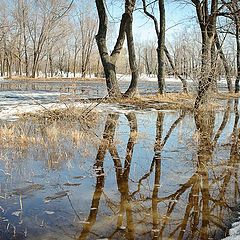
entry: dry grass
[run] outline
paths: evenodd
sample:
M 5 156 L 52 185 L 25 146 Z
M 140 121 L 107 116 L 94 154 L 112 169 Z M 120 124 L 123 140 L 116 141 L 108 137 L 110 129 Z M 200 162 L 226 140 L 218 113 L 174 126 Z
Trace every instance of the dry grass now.
M 117 103 L 121 106 L 128 107 L 135 107 L 135 108 L 144 110 L 145 109 L 167 110 L 178 110 L 176 109 L 192 110 L 194 106 L 194 95 L 181 93 L 165 93 L 167 94 L 159 95 L 147 95 L 133 98 L 109 99 L 104 100 L 105 103 Z
M 74 152 L 74 148 L 80 150 L 84 155 L 89 154 L 87 150 L 90 145 L 98 145 L 98 139 L 95 132 L 100 121 L 100 117 L 96 112 L 92 112 L 86 115 L 83 110 L 75 108 L 67 108 L 69 109 L 64 109 L 44 111 L 36 113 L 24 114 L 18 121 L 11 123 L 7 123 L 0 125 L 0 143 L 2 150 L 19 152 L 30 151 L 35 148 L 44 152 L 48 155 L 50 164 L 55 164 L 61 160 L 65 160 Z
M 167 110 L 181 110 L 194 111 L 194 106 L 196 94 L 177 93 L 166 93 L 162 95 L 149 95 L 137 97 L 129 99 L 128 98 L 114 99 L 107 99 L 103 101 L 106 103 L 116 103 L 124 107 L 133 107 L 144 110 L 144 109 Z M 232 93 L 228 93 L 223 92 L 219 93 L 211 93 L 207 102 L 201 108 L 206 111 L 210 111 L 218 109 L 222 107 L 220 100 L 226 100 L 239 98 L 240 94 Z
M 214 93 L 213 96 L 215 99 L 224 99 L 222 100 L 229 99 L 233 99 L 240 98 L 240 93 L 232 93 L 224 92 L 220 92 L 218 93 Z
M 68 108 L 61 109 L 45 110 L 35 113 L 30 113 L 22 114 L 20 119 L 23 120 L 28 120 L 30 119 L 39 123 L 50 124 L 54 122 L 58 122 L 60 123 L 62 122 L 70 124 L 78 122 L 82 124 L 95 124 L 97 120 L 98 114 L 95 112 L 90 112 L 89 114 L 83 109 L 78 108 L 74 107 L 66 107 Z

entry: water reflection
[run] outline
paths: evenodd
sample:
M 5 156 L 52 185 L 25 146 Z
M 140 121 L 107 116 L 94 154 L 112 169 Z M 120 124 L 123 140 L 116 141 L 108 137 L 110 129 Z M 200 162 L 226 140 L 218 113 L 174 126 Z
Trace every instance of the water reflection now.
M 193 175 L 174 192 L 166 196 L 161 196 L 161 177 L 162 151 L 173 131 L 184 118 L 187 113 L 184 112 L 176 119 L 170 127 L 165 136 L 163 138 L 164 117 L 166 113 L 160 111 L 157 116 L 156 127 L 156 135 L 155 139 L 153 160 L 151 164 L 149 172 L 139 179 L 136 190 L 130 193 L 129 183 L 130 179 L 130 170 L 134 147 L 137 140 L 137 119 L 134 113 L 126 115 L 130 128 L 130 133 L 127 145 L 125 161 L 123 167 L 116 146 L 114 143 L 114 137 L 116 126 L 119 116 L 115 114 L 110 114 L 107 120 L 102 142 L 98 152 L 95 166 L 98 171 L 96 189 L 94 193 L 91 209 L 88 220 L 84 227 L 79 239 L 87 239 L 91 228 L 96 220 L 100 197 L 104 187 L 104 179 L 103 160 L 108 149 L 114 163 L 117 185 L 120 196 L 115 230 L 110 235 L 103 235 L 111 239 L 182 239 L 218 239 L 226 234 L 227 230 L 226 221 L 226 213 L 236 204 L 239 197 L 238 174 L 239 152 L 239 136 L 238 123 L 239 119 L 238 102 L 236 99 L 234 105 L 234 121 L 230 144 L 230 155 L 224 166 L 221 162 L 215 162 L 218 141 L 222 134 L 230 118 L 231 107 L 231 101 L 228 101 L 221 123 L 215 134 L 214 130 L 216 121 L 216 112 L 199 112 L 194 116 L 197 140 L 196 155 L 192 160 L 195 166 L 195 171 Z M 152 193 L 148 193 L 148 197 L 141 196 L 139 199 L 135 196 L 140 193 L 144 181 L 152 175 L 153 173 L 153 184 Z M 139 204 L 147 204 L 147 208 L 142 211 L 148 211 L 152 218 L 142 219 L 141 224 L 137 215 L 142 215 L 133 207 Z M 230 204 L 227 188 L 234 188 L 234 198 Z M 138 224 L 145 225 L 145 232 L 138 231 L 139 229 Z M 233 180 L 234 187 L 231 186 Z M 180 205 L 181 211 L 179 209 L 178 205 Z M 124 222 L 124 216 L 127 218 Z
M 234 210 L 239 201 L 239 145 L 240 141 L 238 100 L 228 100 L 224 112 L 216 111 L 200 111 L 194 114 L 183 112 L 163 112 L 151 113 L 144 115 L 132 112 L 127 114 L 112 113 L 107 115 L 103 130 L 96 151 L 91 144 L 91 150 L 95 157 L 89 157 L 82 161 L 82 156 L 72 153 L 72 169 L 64 170 L 64 163 L 57 168 L 48 163 L 48 172 L 51 168 L 55 169 L 49 176 L 50 180 L 55 177 L 50 175 L 58 173 L 57 179 L 66 178 L 58 183 L 62 190 L 72 193 L 67 196 L 71 206 L 66 202 L 63 206 L 64 198 L 54 202 L 50 205 L 56 209 L 64 206 L 67 213 L 65 216 L 72 225 L 67 230 L 74 234 L 76 239 L 201 239 L 221 239 L 227 232 L 227 221 Z M 61 184 L 74 175 L 85 173 L 86 181 L 81 183 Z M 31 231 L 31 226 L 21 213 L 21 221 L 26 224 L 29 232 Z M 46 205 L 42 202 L 35 211 L 44 211 Z M 56 223 L 48 228 L 49 232 L 57 232 Z M 1 206 L 11 208 L 11 200 L 8 204 L 2 200 Z M 45 191 L 53 185 L 43 182 Z M 41 198 L 46 199 L 47 194 L 36 192 Z M 70 216 L 73 209 L 76 216 L 74 222 Z M 62 228 L 63 222 L 59 221 L 57 226 Z M 83 168 L 78 168 L 80 158 Z M 2 221 L 0 228 L 6 227 Z M 181 142 L 177 137 L 181 133 Z M 150 116 L 146 124 L 146 116 Z M 72 152 L 77 148 L 71 148 Z M 90 170 L 86 173 L 88 166 Z M 29 153 L 25 152 L 25 157 Z

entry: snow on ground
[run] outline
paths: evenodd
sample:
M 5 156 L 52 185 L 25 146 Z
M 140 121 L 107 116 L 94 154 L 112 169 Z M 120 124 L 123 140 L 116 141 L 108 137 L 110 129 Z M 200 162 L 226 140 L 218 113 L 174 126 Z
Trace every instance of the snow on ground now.
M 59 98 L 60 94 L 56 92 L 52 92 L 24 91 L 3 91 L 1 92 L 0 93 L 0 120 L 5 120 L 12 121 L 18 118 L 18 115 L 23 113 L 34 112 L 46 109 L 55 107 L 60 104 Z M 61 107 L 61 103 L 60 106 L 58 107 Z
M 140 81 L 157 81 L 157 76 L 153 75 L 152 76 L 148 76 L 145 74 L 141 74 L 139 78 Z M 117 79 L 120 81 L 130 81 L 131 79 L 131 75 L 117 74 Z M 166 82 L 172 83 L 179 82 L 180 80 L 179 78 L 172 76 L 166 76 L 165 79 Z M 189 83 L 197 83 L 197 79 L 188 78 L 185 80 Z M 220 83 L 226 83 L 226 79 L 222 77 L 217 80 L 219 84 Z M 232 82 L 234 82 L 234 79 L 232 79 Z
M 21 114 L 28 113 L 35 113 L 39 111 L 48 110 L 63 109 L 71 107 L 83 108 L 84 109 L 94 110 L 100 112 L 111 112 L 127 114 L 127 113 L 132 112 L 132 110 L 122 109 L 117 106 L 117 104 L 114 105 L 104 104 L 97 105 L 97 103 L 68 103 L 70 104 L 62 103 L 50 103 L 46 104 L 21 104 L 5 108 L 0 110 L 0 120 L 10 121 L 14 121 L 18 119 Z
M 88 108 L 88 110 L 93 109 L 99 112 L 109 112 L 128 113 L 133 110 L 119 108 L 118 104 L 111 104 L 87 103 L 75 102 L 70 100 L 59 101 L 60 94 L 56 92 L 52 92 L 24 91 L 4 91 L 0 93 L 0 120 L 7 121 L 14 121 L 19 118 L 19 115 L 26 113 L 33 113 L 39 111 L 47 110 L 62 109 L 70 107 Z
M 157 82 L 157 76 L 153 75 L 152 76 L 148 76 L 145 74 L 141 74 L 139 78 L 140 81 L 152 81 Z M 131 75 L 117 74 L 117 79 L 120 81 L 131 81 Z M 165 79 L 166 82 L 177 82 L 181 81 L 179 79 L 174 77 L 175 76 L 167 76 Z M 193 82 L 192 79 L 187 79 L 187 82 Z
M 238 218 L 238 221 L 237 221 L 232 224 L 232 228 L 229 231 L 229 236 L 221 240 L 240 240 L 240 216 Z M 240 213 L 238 214 L 240 215 Z

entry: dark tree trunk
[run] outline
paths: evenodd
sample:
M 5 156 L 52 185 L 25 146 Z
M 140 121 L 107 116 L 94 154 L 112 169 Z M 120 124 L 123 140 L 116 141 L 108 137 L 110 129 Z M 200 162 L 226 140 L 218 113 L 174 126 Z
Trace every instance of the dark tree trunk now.
M 5 63 L 4 58 L 3 60 L 1 55 L 1 77 L 4 77 L 5 67 Z
M 129 59 L 129 63 L 132 76 L 131 82 L 129 87 L 125 93 L 124 95 L 128 97 L 134 97 L 137 92 L 137 87 L 139 75 L 135 50 L 134 44 L 133 33 L 133 19 L 132 15 L 135 4 L 135 0 L 127 0 L 126 9 L 127 16 L 128 18 L 126 24 L 126 33 L 128 49 Z
M 35 51 L 34 53 L 33 61 L 32 72 L 31 77 L 34 78 L 36 77 L 37 66 L 38 62 L 38 55 Z
M 211 91 L 215 92 L 215 94 L 218 90 L 217 85 L 217 60 L 218 56 L 216 52 L 216 48 L 214 42 L 211 47 L 211 72 L 210 79 L 211 83 L 212 83 L 210 87 Z M 215 42 L 215 38 L 214 36 L 214 40 Z
M 27 44 L 26 34 L 24 31 L 24 51 L 25 65 L 25 71 L 26 77 L 29 77 L 29 63 L 28 59 Z
M 125 33 L 126 33 L 128 40 L 129 60 L 131 64 L 131 69 L 133 77 L 129 89 L 126 93 L 127 96 L 133 96 L 137 85 L 138 74 L 136 65 L 136 61 L 134 45 L 132 34 L 132 15 L 133 9 L 135 5 L 135 0 L 125 0 L 125 12 L 122 16 L 118 37 L 113 52 L 109 55 L 107 46 L 106 41 L 108 20 L 104 4 L 105 1 L 101 0 L 96 0 L 96 4 L 99 18 L 99 25 L 98 32 L 96 36 L 96 39 L 99 52 L 104 70 L 105 75 L 108 94 L 110 97 L 115 98 L 122 97 L 122 95 L 117 81 L 116 72 L 116 63 L 119 55 L 122 49 L 125 38 Z
M 158 39 L 157 50 L 157 55 L 158 65 L 157 69 L 158 87 L 158 92 L 161 94 L 165 93 L 164 92 L 165 85 L 164 70 L 164 61 L 165 41 L 165 11 L 164 0 L 158 0 L 158 7 L 160 18 L 159 25 L 157 19 L 154 15 L 147 11 L 147 5 L 145 0 L 142 0 L 144 13 L 150 18 L 154 21 L 155 31 Z
M 121 97 L 121 94 L 119 86 L 117 81 L 116 74 L 116 63 L 117 57 L 120 53 L 124 42 L 125 36 L 125 28 L 126 18 L 125 14 L 123 14 L 120 27 L 118 39 L 114 49 L 110 57 L 107 46 L 106 41 L 107 29 L 108 21 L 106 12 L 103 0 L 96 0 L 96 4 L 99 18 L 99 28 L 96 37 L 97 44 L 102 63 L 104 70 L 106 81 L 107 88 L 109 96 L 115 98 Z
M 45 63 L 44 74 L 45 72 L 45 78 L 48 78 L 48 55 Z
M 165 42 L 165 30 L 166 26 L 165 19 L 165 11 L 164 0 L 159 0 L 159 4 L 160 22 L 160 29 L 158 37 L 158 46 L 157 50 L 158 66 L 158 81 L 159 93 L 162 94 L 164 93 L 165 83 L 165 76 L 164 78 L 165 70 L 164 56 Z
M 48 57 L 49 59 L 49 64 L 50 72 L 50 76 L 53 77 L 54 75 L 53 66 L 52 53 L 50 52 Z
M 239 87 L 240 79 L 240 16 L 239 11 L 240 13 L 239 4 L 239 0 L 233 0 L 229 2 L 226 2 L 222 0 L 222 2 L 228 10 L 227 17 L 228 17 L 232 20 L 234 24 L 236 29 L 235 31 L 236 45 L 237 51 L 236 55 L 237 63 L 237 74 L 235 82 L 235 93 L 238 93 L 239 91 L 240 85 Z
M 225 73 L 228 89 L 228 90 L 230 93 L 233 92 L 233 87 L 231 79 L 230 71 L 228 63 L 224 53 L 222 49 L 222 45 L 220 43 L 219 38 L 217 33 L 216 32 L 215 39 L 215 44 L 218 51 L 220 57 L 222 61 L 224 67 Z

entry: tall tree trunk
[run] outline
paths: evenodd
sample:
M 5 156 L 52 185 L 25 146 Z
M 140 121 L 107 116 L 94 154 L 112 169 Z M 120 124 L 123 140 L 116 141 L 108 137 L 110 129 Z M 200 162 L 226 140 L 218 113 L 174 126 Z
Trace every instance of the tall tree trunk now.
M 119 37 L 115 47 L 114 56 L 113 54 L 109 55 L 106 42 L 107 29 L 108 21 L 106 12 L 104 4 L 104 0 L 96 0 L 96 4 L 99 18 L 99 27 L 98 32 L 96 36 L 96 40 L 99 52 L 104 70 L 106 81 L 107 88 L 109 96 L 114 98 L 117 97 L 121 97 L 121 94 L 119 86 L 117 81 L 116 74 L 116 63 L 115 59 L 120 52 L 121 51 L 124 40 L 125 26 L 125 19 L 123 14 L 122 18 L 121 23 L 120 29 L 122 30 Z M 123 29 L 121 29 L 122 26 Z
M 75 49 L 74 54 L 74 58 L 73 65 L 73 69 L 74 79 L 76 76 L 76 66 L 77 56 L 77 52 Z
M 125 93 L 124 95 L 128 97 L 133 97 L 137 92 L 137 87 L 139 75 L 138 69 L 136 56 L 134 43 L 133 32 L 133 19 L 132 15 L 135 4 L 135 0 L 127 0 L 126 9 L 127 7 L 126 11 L 128 16 L 128 19 L 126 25 L 126 32 L 128 49 L 129 61 L 130 68 L 132 76 L 131 82 L 129 87 Z
M 132 74 L 132 80 L 130 86 L 125 95 L 131 97 L 135 94 L 137 87 L 138 74 L 138 70 L 136 64 L 136 59 L 134 45 L 132 30 L 132 15 L 135 4 L 135 0 L 125 0 L 125 12 L 122 16 L 117 40 L 114 49 L 110 55 L 109 55 L 106 42 L 107 29 L 108 21 L 106 12 L 104 4 L 106 2 L 103 0 L 96 0 L 96 4 L 99 18 L 99 25 L 98 32 L 96 38 L 97 44 L 105 74 L 106 82 L 109 97 L 117 98 L 122 96 L 117 80 L 116 73 L 116 63 L 119 55 L 122 49 L 125 38 L 125 33 L 127 36 L 130 66 Z
M 211 90 L 213 80 L 212 73 L 213 75 L 212 63 L 211 58 L 212 60 L 212 45 L 214 44 L 214 40 L 216 31 L 216 26 L 217 10 L 218 0 L 211 0 L 211 10 L 209 14 L 209 2 L 204 0 L 201 4 L 199 0 L 192 0 L 192 2 L 195 6 L 198 19 L 201 31 L 202 39 L 202 56 L 201 77 L 198 86 L 198 91 L 197 96 L 195 102 L 195 109 L 198 109 L 201 105 L 205 103 L 209 97 L 209 90 Z
M 48 77 L 48 60 L 49 60 L 48 56 L 47 56 L 45 64 L 44 72 L 46 80 Z
M 34 52 L 33 63 L 32 68 L 32 72 L 31 77 L 34 78 L 36 77 L 37 65 L 37 54 L 38 53 Z
M 240 89 L 239 85 L 240 81 L 240 21 L 236 23 L 236 37 L 237 53 L 237 75 L 235 83 L 235 93 L 239 93 L 239 89 Z
M 211 52 L 213 39 L 209 38 L 207 31 L 204 30 L 202 33 L 202 60 L 201 75 L 201 79 L 199 80 L 198 91 L 197 97 L 195 101 L 195 108 L 198 109 L 201 104 L 205 103 L 207 98 L 208 98 L 208 89 L 209 91 L 211 84 L 212 86 L 211 69 L 212 66 L 211 61 Z
M 53 65 L 53 63 L 52 54 L 50 50 L 48 57 L 49 61 L 50 75 L 52 78 L 54 76 Z
M 5 62 L 3 57 L 2 56 L 1 54 L 1 77 L 4 77 L 5 67 Z
M 24 51 L 25 67 L 25 73 L 26 77 L 29 77 L 29 62 L 28 58 L 27 45 L 27 37 L 26 35 L 25 22 L 23 26 L 24 28 L 24 36 L 23 34 L 24 42 Z
M 220 44 L 219 38 L 217 33 L 216 32 L 215 39 L 215 44 L 218 51 L 220 57 L 222 61 L 224 67 L 225 73 L 228 89 L 228 90 L 230 93 L 233 92 L 233 87 L 231 79 L 229 66 L 226 58 L 224 53 L 222 49 L 222 44 Z
M 210 87 L 211 87 L 211 91 L 215 92 L 215 94 L 218 90 L 217 85 L 217 62 L 218 56 L 216 52 L 215 44 L 213 43 L 212 42 L 211 49 L 211 72 L 210 79 L 211 83 L 212 83 Z M 214 36 L 214 40 L 215 42 L 215 38 Z
M 159 93 L 162 94 L 164 93 L 165 81 L 165 76 L 164 78 L 165 70 L 164 56 L 165 44 L 165 30 L 166 26 L 165 19 L 165 11 L 164 0 L 159 0 L 159 4 L 160 22 L 160 29 L 158 39 L 157 57 L 158 59 L 158 81 Z
M 158 7 L 160 18 L 159 25 L 157 19 L 154 15 L 147 11 L 147 5 L 145 0 L 142 0 L 144 13 L 150 18 L 154 21 L 155 31 L 158 39 L 157 50 L 157 58 L 158 62 L 157 66 L 158 70 L 157 69 L 158 87 L 158 92 L 161 94 L 165 93 L 164 92 L 165 83 L 164 74 L 164 61 L 165 41 L 165 32 L 166 28 L 165 19 L 165 9 L 164 0 L 158 0 Z

